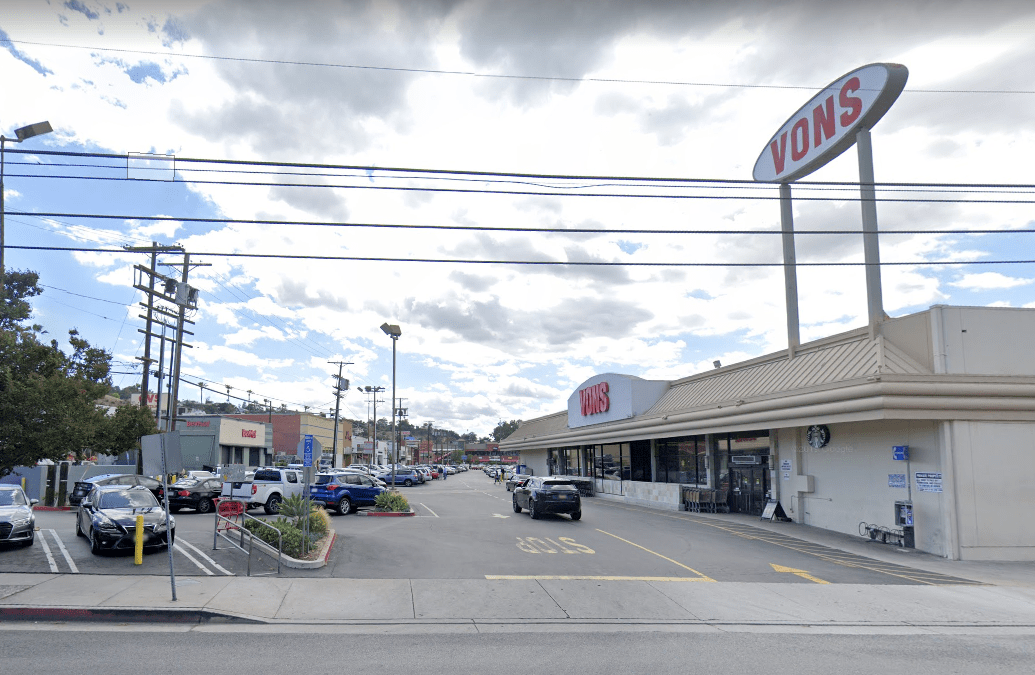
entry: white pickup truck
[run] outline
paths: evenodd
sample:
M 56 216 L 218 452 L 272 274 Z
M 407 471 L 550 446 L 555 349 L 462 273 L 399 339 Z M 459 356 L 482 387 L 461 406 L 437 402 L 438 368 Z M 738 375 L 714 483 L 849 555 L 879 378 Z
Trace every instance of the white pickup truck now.
M 237 500 L 245 503 L 247 509 L 263 506 L 266 514 L 272 515 L 278 513 L 283 499 L 293 495 L 301 495 L 304 489 L 303 474 L 300 470 L 281 468 L 258 468 L 251 481 L 227 481 L 223 483 L 221 498 Z

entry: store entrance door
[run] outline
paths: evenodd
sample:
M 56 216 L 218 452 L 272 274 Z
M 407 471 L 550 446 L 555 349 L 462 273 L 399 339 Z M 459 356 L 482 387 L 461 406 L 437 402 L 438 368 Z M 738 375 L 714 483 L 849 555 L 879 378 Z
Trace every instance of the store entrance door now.
M 730 467 L 730 489 L 729 502 L 731 511 L 755 515 L 761 515 L 767 500 L 769 489 L 769 472 L 767 462 L 769 458 L 764 458 L 762 464 L 750 466 L 736 466 Z

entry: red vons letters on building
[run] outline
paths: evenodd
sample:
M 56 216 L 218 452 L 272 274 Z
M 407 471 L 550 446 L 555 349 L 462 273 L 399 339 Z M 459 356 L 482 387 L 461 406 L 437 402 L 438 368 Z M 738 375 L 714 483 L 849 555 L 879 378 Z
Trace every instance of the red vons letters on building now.
M 242 437 L 251 438 L 257 438 L 257 434 L 256 430 L 242 429 Z
M 853 145 L 859 130 L 871 128 L 885 114 L 904 88 L 909 72 L 903 65 L 878 63 L 859 68 L 834 81 L 793 114 L 768 143 L 756 162 L 753 173 L 755 180 L 761 181 L 792 182 L 816 170 Z
M 602 382 L 579 391 L 581 414 L 584 416 L 606 412 L 610 409 L 610 400 L 608 394 L 609 390 L 609 386 L 607 382 Z

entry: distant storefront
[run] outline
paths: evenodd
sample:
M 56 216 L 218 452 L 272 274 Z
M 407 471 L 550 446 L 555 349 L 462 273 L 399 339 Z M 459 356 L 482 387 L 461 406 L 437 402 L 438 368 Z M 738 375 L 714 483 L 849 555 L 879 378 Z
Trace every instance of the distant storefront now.
M 223 465 L 235 464 L 253 467 L 272 464 L 273 455 L 272 428 L 267 424 L 214 415 L 182 417 L 177 420 L 176 428 L 180 435 L 181 452 L 185 469 L 202 469 L 207 466 L 213 467 Z

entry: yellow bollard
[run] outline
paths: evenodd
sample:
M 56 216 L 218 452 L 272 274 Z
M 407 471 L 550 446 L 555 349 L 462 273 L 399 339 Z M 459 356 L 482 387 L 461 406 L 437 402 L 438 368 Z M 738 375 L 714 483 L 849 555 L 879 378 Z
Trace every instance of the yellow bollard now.
M 136 516 L 135 541 L 135 552 L 134 563 L 137 565 L 141 565 L 143 560 L 142 556 L 144 539 L 144 517 L 141 515 Z
M 21 482 L 21 486 L 23 490 L 23 492 L 26 488 L 26 478 L 24 477 L 22 477 Z

